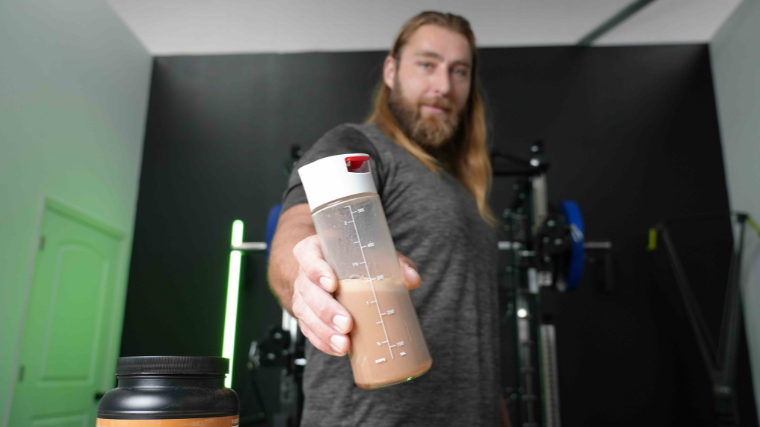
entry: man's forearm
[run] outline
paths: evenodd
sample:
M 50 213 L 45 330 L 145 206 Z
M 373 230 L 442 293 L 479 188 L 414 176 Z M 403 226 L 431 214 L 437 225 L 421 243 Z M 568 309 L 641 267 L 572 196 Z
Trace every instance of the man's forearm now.
M 298 242 L 316 233 L 307 205 L 297 205 L 284 212 L 280 219 L 276 232 L 271 244 L 268 274 L 270 288 L 278 299 L 282 307 L 292 314 L 292 305 L 293 285 L 298 274 L 299 265 L 293 253 L 293 249 Z

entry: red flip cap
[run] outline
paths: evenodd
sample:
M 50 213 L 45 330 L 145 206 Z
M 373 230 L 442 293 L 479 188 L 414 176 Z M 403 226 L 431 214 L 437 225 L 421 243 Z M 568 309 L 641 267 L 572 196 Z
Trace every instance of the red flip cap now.
M 344 158 L 349 172 L 354 172 L 360 168 L 364 162 L 371 160 L 368 156 L 352 156 Z

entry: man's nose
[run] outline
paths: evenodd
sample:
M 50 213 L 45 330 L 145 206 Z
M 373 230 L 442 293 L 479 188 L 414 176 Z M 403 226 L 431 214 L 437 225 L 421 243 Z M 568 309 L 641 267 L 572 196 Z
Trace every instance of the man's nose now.
M 451 89 L 450 75 L 448 71 L 448 67 L 439 66 L 436 71 L 432 76 L 432 89 L 437 95 L 444 96 L 448 95 Z

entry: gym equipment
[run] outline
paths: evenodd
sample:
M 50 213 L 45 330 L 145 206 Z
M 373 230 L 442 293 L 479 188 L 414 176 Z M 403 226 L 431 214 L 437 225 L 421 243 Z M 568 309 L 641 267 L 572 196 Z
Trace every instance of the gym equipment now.
M 270 325 L 261 340 L 250 342 L 247 367 L 252 388 L 261 412 L 258 418 L 249 422 L 241 419 L 241 426 L 247 424 L 257 424 L 266 420 L 271 427 L 294 427 L 299 426 L 303 404 L 302 381 L 303 368 L 306 363 L 304 352 L 305 338 L 298 328 L 297 320 L 290 315 L 286 310 L 282 310 L 281 325 Z M 280 370 L 279 404 L 281 411 L 271 414 L 264 410 L 264 403 L 257 382 L 257 373 L 260 368 L 272 368 Z M 267 260 L 269 258 L 271 245 L 282 208 L 282 204 L 276 204 L 269 209 L 266 226 L 265 242 L 242 242 L 242 229 L 240 241 L 233 238 L 232 252 L 264 253 Z M 296 145 L 291 147 L 289 160 L 284 163 L 283 169 L 286 176 L 290 176 L 295 164 L 303 154 L 302 148 Z
M 542 142 L 538 141 L 531 145 L 531 158 L 527 160 L 502 152 L 491 153 L 495 177 L 520 177 L 513 187 L 516 193 L 512 204 L 503 214 L 509 242 L 500 242 L 500 249 L 510 251 L 511 259 L 508 268 L 510 305 L 501 322 L 515 325 L 517 363 L 514 367 L 519 384 L 505 390 L 507 399 L 511 404 L 510 413 L 514 425 L 529 426 L 561 427 L 555 316 L 557 301 L 561 293 L 575 290 L 580 286 L 586 260 L 605 264 L 604 290 L 612 290 L 611 242 L 587 242 L 580 207 L 573 201 L 563 201 L 554 208 L 549 204 L 547 189 L 547 171 L 549 167 Z M 503 166 L 505 161 L 512 165 Z
M 266 259 L 269 259 L 271 243 L 275 233 L 277 224 L 281 212 L 282 206 L 281 204 L 276 204 L 270 209 L 267 220 L 266 229 L 265 241 L 266 245 L 265 251 Z
M 303 368 L 306 363 L 304 352 L 305 339 L 298 328 L 297 321 L 287 311 L 282 310 L 282 325 L 271 325 L 266 332 L 261 340 L 250 342 L 247 366 L 253 390 L 260 408 L 265 408 L 256 380 L 256 372 L 261 368 L 275 368 L 280 369 L 280 391 L 279 395 L 280 411 L 269 415 L 262 409 L 259 419 L 252 421 L 256 423 L 267 420 L 270 426 L 277 427 L 294 427 L 299 425 L 303 401 L 303 396 L 301 387 Z M 277 222 L 281 205 L 276 205 L 271 208 L 267 224 L 267 242 L 247 242 L 237 241 L 231 248 L 233 252 L 246 252 L 259 253 L 264 252 L 268 258 L 268 252 Z M 241 425 L 246 424 L 245 420 L 241 420 Z M 238 272 L 241 265 L 237 265 Z M 242 221 L 240 226 L 242 231 Z
M 663 220 L 655 228 L 650 230 L 649 251 L 657 251 L 662 248 L 674 276 L 677 290 L 686 312 L 689 323 L 699 346 L 700 352 L 712 386 L 713 412 L 717 426 L 740 426 L 735 383 L 736 362 L 742 318 L 741 311 L 741 263 L 744 245 L 745 224 L 750 224 L 760 236 L 760 230 L 746 213 L 736 212 L 717 212 Z M 735 236 L 731 256 L 719 337 L 717 346 L 710 333 L 707 322 L 694 295 L 683 265 L 677 252 L 668 226 L 680 222 L 730 218 Z M 661 239 L 663 246 L 657 245 Z
M 584 256 L 584 245 L 585 239 L 583 222 L 580 209 L 574 201 L 564 201 L 559 203 L 559 209 L 563 216 L 570 230 L 570 234 L 572 241 L 569 253 L 569 260 L 567 263 L 567 270 L 565 274 L 566 281 L 565 284 L 567 290 L 574 290 L 578 288 L 583 275 L 583 269 L 585 261 Z

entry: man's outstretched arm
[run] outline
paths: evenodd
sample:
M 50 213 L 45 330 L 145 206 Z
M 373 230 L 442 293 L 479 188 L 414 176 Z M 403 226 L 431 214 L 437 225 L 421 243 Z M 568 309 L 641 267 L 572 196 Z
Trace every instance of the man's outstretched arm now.
M 298 204 L 288 209 L 281 214 L 271 245 L 268 271 L 269 283 L 270 288 L 279 300 L 281 306 L 293 315 L 292 307 L 293 287 L 299 271 L 299 264 L 293 252 L 294 247 L 305 238 L 316 235 L 316 232 L 308 204 Z
M 324 259 L 308 205 L 300 204 L 287 209 L 281 216 L 272 243 L 268 273 L 270 286 L 282 306 L 298 319 L 301 330 L 314 346 L 328 354 L 339 356 L 345 355 L 349 347 L 348 332 L 353 328 L 353 321 L 348 311 L 332 295 L 338 285 L 336 275 Z M 420 286 L 421 280 L 414 263 L 407 258 L 398 254 L 406 285 L 410 290 Z

